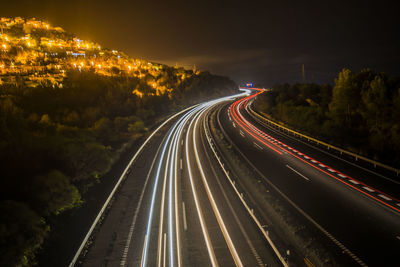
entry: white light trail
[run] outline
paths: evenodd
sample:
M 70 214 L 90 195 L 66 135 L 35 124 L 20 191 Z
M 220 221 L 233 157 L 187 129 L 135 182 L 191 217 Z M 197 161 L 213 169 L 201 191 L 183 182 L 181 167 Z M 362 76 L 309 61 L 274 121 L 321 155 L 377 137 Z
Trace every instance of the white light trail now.
M 201 116 L 206 110 L 197 115 L 193 129 L 193 145 L 195 153 L 196 159 L 197 164 L 200 171 L 203 183 L 205 188 L 212 207 L 217 220 L 226 242 L 236 264 L 236 266 L 243 266 L 242 262 L 233 243 L 225 224 L 220 213 L 207 181 L 199 156 L 197 148 L 196 133 L 198 122 Z

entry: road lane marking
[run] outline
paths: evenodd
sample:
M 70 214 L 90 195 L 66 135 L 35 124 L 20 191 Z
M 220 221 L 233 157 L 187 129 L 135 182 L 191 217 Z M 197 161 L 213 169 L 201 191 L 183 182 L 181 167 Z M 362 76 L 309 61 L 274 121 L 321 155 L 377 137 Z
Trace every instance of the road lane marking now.
M 290 154 L 304 162 L 310 165 L 324 173 L 341 182 L 374 199 L 381 203 L 394 209 L 400 212 L 400 210 L 399 209 L 388 204 L 380 199 L 368 194 L 368 193 L 355 187 L 346 181 L 339 179 L 331 174 L 337 174 L 339 173 L 337 172 L 330 174 L 332 173 L 331 172 L 320 169 L 316 166 L 312 165 L 306 161 L 294 154 L 289 152 Z M 232 111 L 237 110 L 238 114 L 237 116 L 240 116 L 248 125 L 248 127 L 252 129 L 258 133 L 262 134 L 262 132 L 256 127 L 243 118 L 243 115 L 240 114 L 240 108 L 243 101 L 239 100 L 231 105 L 230 108 Z M 325 168 L 326 169 L 331 168 L 328 166 L 326 166 L 322 164 L 318 166 Z M 293 151 L 293 152 L 297 153 L 298 151 L 289 147 L 287 148 Z M 345 178 L 351 179 L 351 177 L 344 176 L 340 175 L 340 177 Z M 246 109 L 248 112 L 247 108 Z
M 329 168 L 328 171 L 333 172 L 335 172 L 335 170 Z
M 348 178 L 346 176 L 342 174 L 339 174 L 337 175 L 343 178 Z
M 360 184 L 360 183 L 354 180 L 350 179 L 349 178 L 349 182 L 350 182 L 354 184 Z
M 240 135 L 243 137 L 245 137 L 244 133 L 241 131 L 240 130 Z
M 254 146 L 260 149 L 261 150 L 263 150 L 263 148 L 259 145 L 257 143 L 253 142 Z
M 368 187 L 364 186 L 363 188 L 368 191 L 370 192 L 374 192 L 376 191 Z
M 303 178 L 308 181 L 310 181 L 310 179 L 305 176 L 291 167 L 292 166 L 286 165 L 286 167 L 290 169 L 297 174 Z
M 186 203 L 182 202 L 183 216 L 184 229 L 186 232 L 187 228 L 187 222 L 186 217 L 185 204 Z
M 388 201 L 391 201 L 392 199 L 384 195 L 380 194 L 378 194 L 378 196 Z
M 182 171 L 183 166 L 182 168 L 182 157 L 180 160 L 180 168 Z

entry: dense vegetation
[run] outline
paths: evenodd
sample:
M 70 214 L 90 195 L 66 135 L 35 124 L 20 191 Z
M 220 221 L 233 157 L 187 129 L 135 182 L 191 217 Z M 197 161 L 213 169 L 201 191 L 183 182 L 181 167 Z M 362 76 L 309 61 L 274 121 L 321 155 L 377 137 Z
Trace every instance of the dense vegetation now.
M 108 171 L 123 147 L 141 136 L 158 120 L 174 111 L 190 104 L 221 95 L 225 95 L 235 90 L 235 84 L 227 78 L 212 75 L 207 72 L 195 73 L 191 71 L 164 66 L 159 81 L 169 88 L 174 88 L 171 92 L 157 95 L 147 81 L 147 77 L 141 78 L 123 75 L 104 76 L 88 71 L 69 71 L 61 88 L 44 84 L 35 88 L 12 85 L 0 85 L 0 167 L 2 171 L 0 182 L 0 266 L 32 265 L 35 253 L 45 239 L 50 229 L 45 219 L 83 203 L 82 194 L 89 186 L 99 180 L 104 173 Z M 183 80 L 179 77 L 186 73 L 187 78 Z M 142 95 L 131 93 L 135 90 L 140 91 Z
M 359 73 L 355 73 L 345 68 L 335 80 L 335 86 L 326 85 L 308 84 L 278 85 L 272 88 L 272 91 L 259 96 L 255 103 L 256 109 L 263 112 L 272 118 L 285 123 L 290 126 L 335 145 L 348 149 L 352 151 L 386 163 L 393 166 L 400 167 L 400 78 L 391 78 L 382 73 L 375 73 L 368 69 L 363 70 Z

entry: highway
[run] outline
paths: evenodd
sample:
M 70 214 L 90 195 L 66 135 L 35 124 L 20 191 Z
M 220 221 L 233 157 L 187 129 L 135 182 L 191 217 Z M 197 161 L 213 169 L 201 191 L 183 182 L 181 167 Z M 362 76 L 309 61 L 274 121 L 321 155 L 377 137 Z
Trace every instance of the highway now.
M 389 266 L 398 265 L 398 254 L 400 250 L 400 186 L 396 178 L 386 178 L 346 161 L 341 160 L 337 157 L 278 131 L 264 123 L 257 118 L 251 108 L 252 99 L 263 91 L 255 90 L 253 94 L 222 107 L 219 113 L 219 126 L 235 148 L 236 153 L 240 154 L 244 162 L 252 169 L 285 200 L 287 205 L 308 221 L 310 227 L 316 228 L 316 236 L 321 235 L 326 237 L 324 242 L 329 243 L 343 252 L 343 258 L 348 257 L 347 263 L 364 266 Z
M 112 205 L 105 212 L 101 221 L 95 228 L 93 237 L 89 239 L 90 247 L 85 256 L 69 265 L 96 266 L 287 266 L 284 256 L 276 247 L 233 182 L 218 156 L 209 127 L 209 113 L 223 103 L 232 102 L 233 99 L 243 97 L 246 93 L 211 101 L 192 107 L 167 123 L 152 138 L 123 174 L 123 179 L 110 201 Z
M 131 160 L 88 233 L 70 266 L 301 266 L 394 266 L 400 250 L 400 191 L 399 183 L 390 177 L 386 178 L 306 143 L 280 132 L 264 123 L 252 110 L 251 103 L 260 90 L 248 91 L 237 95 L 218 99 L 197 105 L 176 114 L 162 124 L 147 140 Z

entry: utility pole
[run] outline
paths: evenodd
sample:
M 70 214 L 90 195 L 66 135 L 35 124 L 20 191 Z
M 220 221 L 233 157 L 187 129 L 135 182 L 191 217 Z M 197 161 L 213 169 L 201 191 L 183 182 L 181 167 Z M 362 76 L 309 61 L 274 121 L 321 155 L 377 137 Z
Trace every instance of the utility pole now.
M 305 70 L 305 66 L 306 65 L 302 64 L 302 82 L 305 83 L 306 83 Z

